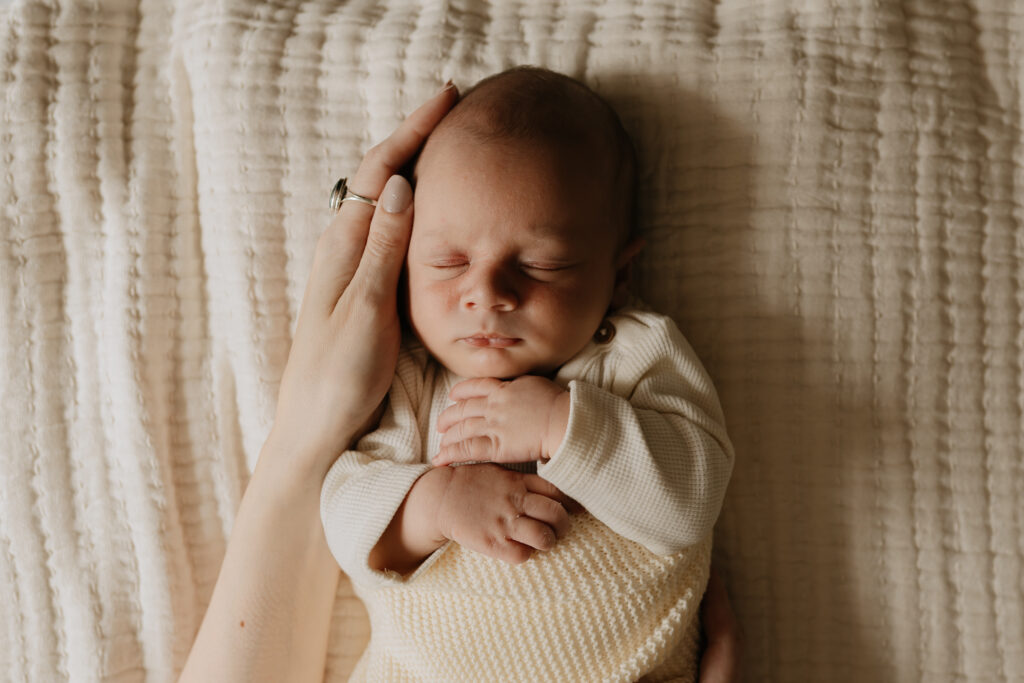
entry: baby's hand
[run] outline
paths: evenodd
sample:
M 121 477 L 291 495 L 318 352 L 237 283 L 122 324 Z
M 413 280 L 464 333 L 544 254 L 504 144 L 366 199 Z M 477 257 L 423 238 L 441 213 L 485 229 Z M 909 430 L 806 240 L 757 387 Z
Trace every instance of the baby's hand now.
M 437 527 L 443 536 L 470 549 L 512 564 L 518 564 L 528 559 L 535 550 L 549 550 L 568 529 L 569 518 L 565 505 L 570 501 L 554 485 L 536 475 L 511 471 L 492 464 L 483 463 L 453 467 L 437 511 Z
M 538 376 L 526 375 L 511 381 L 483 378 L 466 380 L 453 387 L 449 395 L 456 403 L 443 411 L 438 420 L 437 430 L 444 434 L 439 452 L 433 459 L 434 465 L 445 465 L 456 462 L 489 461 L 499 463 L 515 463 L 549 459 L 560 445 L 567 427 L 569 414 L 569 393 L 550 380 Z

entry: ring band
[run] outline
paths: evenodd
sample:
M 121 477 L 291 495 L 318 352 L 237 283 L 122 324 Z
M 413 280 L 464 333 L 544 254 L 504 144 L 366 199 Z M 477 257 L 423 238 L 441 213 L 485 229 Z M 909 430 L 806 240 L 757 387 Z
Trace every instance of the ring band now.
M 342 177 L 338 180 L 331 192 L 330 199 L 330 206 L 332 213 L 337 213 L 340 209 L 342 203 L 349 200 L 361 202 L 374 207 L 378 204 L 376 200 L 357 194 L 347 189 L 347 178 Z

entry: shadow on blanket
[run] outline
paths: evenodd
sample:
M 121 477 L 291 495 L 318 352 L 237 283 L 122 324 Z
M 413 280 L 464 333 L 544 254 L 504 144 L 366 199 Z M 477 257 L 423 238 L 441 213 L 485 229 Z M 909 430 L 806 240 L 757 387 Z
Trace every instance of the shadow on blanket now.
M 737 456 L 730 487 L 716 531 L 715 564 L 724 574 L 744 631 L 745 659 L 766 663 L 783 659 L 839 663 L 856 651 L 861 669 L 874 670 L 878 680 L 891 680 L 895 674 L 882 656 L 871 662 L 871 652 L 885 652 L 873 615 L 861 613 L 876 600 L 855 594 L 851 580 L 855 539 L 846 500 L 833 498 L 836 477 L 871 476 L 872 462 L 844 462 L 843 454 L 870 451 L 858 445 L 874 441 L 889 410 L 864 401 L 870 390 L 841 396 L 840 386 L 870 387 L 871 377 L 829 377 L 831 371 L 847 353 L 830 320 L 810 316 L 803 310 L 798 257 L 787 248 L 790 260 L 783 269 L 763 262 L 779 255 L 778 240 L 797 240 L 786 221 L 754 221 L 751 210 L 787 212 L 787 193 L 801 190 L 787 185 L 786 167 L 765 168 L 758 154 L 761 136 L 771 135 L 770 124 L 757 133 L 738 123 L 725 102 L 713 102 L 668 80 L 623 73 L 600 83 L 634 135 L 643 170 L 639 219 L 648 241 L 636 277 L 640 296 L 654 308 L 673 316 L 716 382 Z M 822 611 L 847 634 L 843 643 L 814 631 Z M 765 291 L 765 273 L 774 270 L 794 273 Z M 769 576 L 780 577 L 772 587 L 763 585 Z M 780 226 L 766 235 L 765 223 Z M 765 187 L 751 186 L 755 176 Z

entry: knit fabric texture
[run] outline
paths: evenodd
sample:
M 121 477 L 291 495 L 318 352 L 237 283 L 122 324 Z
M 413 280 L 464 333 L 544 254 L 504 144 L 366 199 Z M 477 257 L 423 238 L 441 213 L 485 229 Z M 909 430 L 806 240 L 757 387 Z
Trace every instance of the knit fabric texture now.
M 1024 681 L 1024 3 L 1016 0 L 458 0 L 136 1 L 14 0 L 0 9 L 0 681 L 175 682 L 208 607 L 247 482 L 269 431 L 317 240 L 330 221 L 327 196 L 339 176 L 352 178 L 364 154 L 450 78 L 461 89 L 517 63 L 543 66 L 580 79 L 612 103 L 639 150 L 637 233 L 647 240 L 633 275 L 642 298 L 677 322 L 716 384 L 737 460 L 715 529 L 714 556 L 744 633 L 743 681 L 859 683 L 863 681 Z M 345 681 L 370 638 L 366 611 L 343 575 L 335 597 L 324 679 Z
M 730 477 L 733 455 L 714 387 L 689 344 L 670 318 L 631 306 L 607 318 L 613 337 L 592 341 L 560 369 L 553 380 L 570 391 L 569 421 L 561 446 L 537 471 L 589 511 L 573 520 L 572 531 L 551 550 L 513 568 L 449 542 L 406 578 L 368 566 L 369 554 L 439 444 L 437 417 L 451 402 L 447 393 L 460 379 L 429 358 L 422 346 L 412 343 L 401 355 L 382 424 L 339 458 L 327 475 L 322 491 L 321 512 L 329 546 L 368 606 L 373 637 L 360 669 L 371 678 L 422 680 L 507 680 L 523 674 L 526 680 L 634 680 L 672 657 L 668 671 L 688 670 L 692 662 L 695 611 L 707 577 L 711 531 Z M 477 632 L 488 645 L 479 651 L 467 644 Z M 505 656 L 480 658 L 491 647 L 501 647 Z
M 353 673 L 352 681 L 587 681 L 694 681 L 700 637 L 698 610 L 709 572 L 711 537 L 671 556 L 660 556 L 610 530 L 587 512 L 573 516 L 570 531 L 550 552 L 539 553 L 523 564 L 512 566 L 452 543 L 437 553 L 438 558 L 406 582 L 368 588 L 356 583 L 356 591 L 367 604 L 371 625 L 371 642 Z

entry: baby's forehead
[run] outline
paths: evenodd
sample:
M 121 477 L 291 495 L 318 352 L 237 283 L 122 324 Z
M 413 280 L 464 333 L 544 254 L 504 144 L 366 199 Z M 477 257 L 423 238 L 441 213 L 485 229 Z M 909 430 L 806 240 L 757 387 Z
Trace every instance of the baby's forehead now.
M 496 158 L 513 158 L 520 169 L 535 170 L 538 176 L 556 177 L 562 186 L 571 186 L 577 195 L 582 194 L 595 201 L 610 196 L 616 189 L 614 154 L 604 146 L 580 144 L 570 141 L 514 138 L 504 134 L 472 125 L 456 125 L 437 130 L 430 138 L 414 169 L 414 176 L 417 181 L 425 171 L 432 174 L 455 176 L 464 171 L 458 162 L 460 153 L 470 152 L 488 154 Z M 419 164 L 426 157 L 430 157 L 430 164 Z

